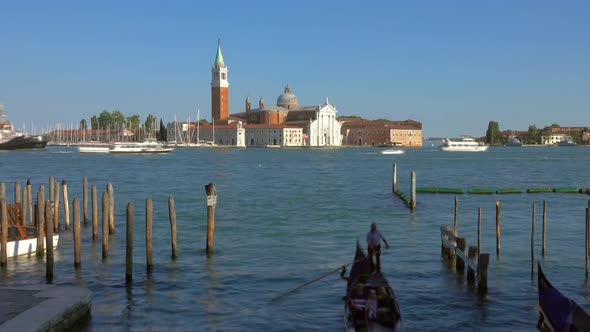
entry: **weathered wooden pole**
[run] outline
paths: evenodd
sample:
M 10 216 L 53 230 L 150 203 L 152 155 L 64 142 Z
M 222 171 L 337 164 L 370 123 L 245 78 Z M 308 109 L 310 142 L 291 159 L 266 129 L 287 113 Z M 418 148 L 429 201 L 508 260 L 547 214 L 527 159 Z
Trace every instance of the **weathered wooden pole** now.
M 109 196 L 109 233 L 114 235 L 115 231 L 115 216 L 114 212 L 115 208 L 114 197 L 114 193 L 112 184 L 109 182 L 107 185 L 107 192 Z
M 455 195 L 454 206 L 454 227 L 453 231 L 455 236 L 458 236 L 458 197 L 459 196 Z
M 500 201 L 496 201 L 496 252 L 498 257 L 500 254 L 501 240 L 501 236 L 500 217 Z
M 171 196 L 169 196 L 168 204 L 169 206 L 169 216 L 171 232 L 172 257 L 173 259 L 177 257 L 177 236 L 176 215 L 174 198 Z
M 68 230 L 70 225 L 69 207 L 68 194 L 67 185 L 66 180 L 62 180 L 62 191 L 63 195 L 64 213 L 64 217 L 65 229 Z
M 95 185 L 92 185 L 92 237 L 94 241 L 97 238 L 98 234 L 98 210 L 97 193 L 97 189 Z
M 19 181 L 15 181 L 14 186 L 14 203 L 21 203 L 21 189 Z
M 395 193 L 397 192 L 397 166 L 395 162 L 393 165 L 392 188 L 392 192 Z
M 153 206 L 152 199 L 148 198 L 146 201 L 145 212 L 145 231 L 146 253 L 146 262 L 147 274 L 151 273 L 153 269 L 152 256 L 152 234 L 153 212 Z
M 444 244 L 443 239 L 449 241 L 451 241 L 450 240 L 447 234 L 450 232 L 450 227 L 447 225 L 442 225 L 443 231 L 441 235 L 441 253 L 446 256 L 450 256 L 450 254 L 451 250 Z
M 51 176 L 49 178 L 49 187 L 48 200 L 53 201 L 54 201 L 54 196 L 53 198 L 54 192 L 54 178 L 55 177 Z
M 546 200 L 543 200 L 543 204 L 542 227 L 542 255 L 543 259 L 545 257 L 546 243 L 546 218 L 547 208 L 547 204 Z
M 211 254 L 213 251 L 213 245 L 214 241 L 213 240 L 215 228 L 215 218 L 216 198 L 217 198 L 215 186 L 213 182 L 212 182 L 205 186 L 207 197 L 207 229 L 206 252 L 207 254 Z
M 531 224 L 531 279 L 535 273 L 535 203 L 533 203 L 533 210 Z
M 37 220 L 36 224 L 37 230 L 37 241 L 36 256 L 44 256 L 44 248 L 43 241 L 45 233 L 45 199 L 44 201 L 45 195 L 44 187 L 45 186 L 41 185 L 37 194 L 37 214 L 36 216 Z
M 481 229 L 482 215 L 481 208 L 478 208 L 478 221 L 477 238 L 478 250 L 477 254 L 479 255 L 481 252 Z
M 102 258 L 104 259 L 108 257 L 108 243 L 109 231 L 108 226 L 109 216 L 108 218 L 109 210 L 109 202 L 108 193 L 104 192 L 102 196 Z
M 586 208 L 585 229 L 585 275 L 586 279 L 588 277 L 588 273 L 590 248 L 589 249 L 590 243 L 590 223 L 589 212 L 589 208 Z
M 5 184 L 4 182 L 0 182 L 0 198 L 6 198 L 6 191 Z
M 411 189 L 410 208 L 411 210 L 415 210 L 416 208 L 416 173 L 417 172 L 413 171 L 411 173 Z
M 134 207 L 133 203 L 129 202 L 127 206 L 126 215 L 126 266 L 125 275 L 126 283 L 131 283 L 132 279 L 132 273 L 133 251 L 133 234 L 134 212 Z
M 23 186 L 22 198 L 21 209 L 21 213 L 20 217 L 21 217 L 20 223 L 23 227 L 27 224 L 27 215 L 28 201 L 27 186 Z
M 465 253 L 466 245 L 466 239 L 464 238 L 457 238 L 457 248 L 463 253 Z M 462 258 L 458 256 L 460 255 L 456 255 L 456 270 L 461 271 L 465 270 L 464 269 L 465 264 Z
M 478 250 L 478 248 L 474 246 L 470 246 L 468 250 L 468 257 L 469 259 L 477 264 L 477 258 L 476 254 Z M 467 274 L 467 278 L 468 282 L 474 282 L 475 278 L 475 272 L 470 265 L 468 265 Z
M 29 215 L 29 223 L 30 225 L 34 225 L 33 205 L 32 186 L 30 179 L 28 179 L 26 184 L 27 192 L 28 205 Z
M 478 276 L 478 290 L 482 292 L 488 291 L 487 290 L 487 273 L 489 262 L 489 254 L 485 253 L 486 254 L 480 254 L 478 258 L 478 266 L 477 264 L 478 270 L 477 274 Z
M 87 177 L 84 177 L 83 180 L 83 212 L 84 224 L 87 224 L 88 222 L 88 181 Z
M 52 282 L 53 274 L 54 257 L 53 252 L 53 233 L 54 229 L 53 222 L 53 207 L 51 201 L 47 201 L 45 209 L 45 231 L 46 235 L 45 242 L 45 246 L 46 254 L 45 252 L 46 262 L 46 278 L 48 283 Z
M 74 223 L 73 227 L 74 249 L 74 266 L 77 268 L 81 266 L 81 241 L 80 234 L 81 230 L 80 211 L 80 205 L 79 198 L 75 197 L 73 200 L 73 223 Z M 64 197 L 64 203 L 67 202 L 66 197 Z M 66 228 L 69 226 L 66 222 Z
M 60 204 L 60 189 L 59 182 L 55 184 L 54 189 L 55 191 L 53 204 L 54 214 L 53 218 L 54 230 L 56 232 L 59 230 L 60 226 L 59 210 Z
M 7 255 L 8 223 L 8 219 L 7 206 L 5 197 L 0 197 L 0 214 L 1 232 L 0 264 L 5 269 L 7 262 Z

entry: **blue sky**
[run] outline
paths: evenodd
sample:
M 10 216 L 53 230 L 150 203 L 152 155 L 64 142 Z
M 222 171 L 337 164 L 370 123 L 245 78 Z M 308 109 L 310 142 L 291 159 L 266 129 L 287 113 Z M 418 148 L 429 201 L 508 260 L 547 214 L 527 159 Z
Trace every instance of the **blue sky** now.
M 57 1 L 0 1 L 0 98 L 8 117 L 17 127 L 40 130 L 56 123 L 77 125 L 82 118 L 88 119 L 104 110 L 119 110 L 126 115 L 138 114 L 144 119 L 148 112 L 165 121 L 195 119 L 198 108 L 202 117 L 210 119 L 210 71 L 215 55 L 217 38 L 221 38 L 224 58 L 229 69 L 230 95 L 230 113 L 240 112 L 248 95 L 255 105 L 262 95 L 267 105 L 273 104 L 288 82 L 302 105 L 321 104 L 328 96 L 340 115 L 358 115 L 370 119 L 385 118 L 395 120 L 413 119 L 422 122 L 424 136 L 484 135 L 489 121 L 498 121 L 501 129 L 526 130 L 531 123 L 541 127 L 555 123 L 565 126 L 590 126 L 590 1 L 294 1 Z

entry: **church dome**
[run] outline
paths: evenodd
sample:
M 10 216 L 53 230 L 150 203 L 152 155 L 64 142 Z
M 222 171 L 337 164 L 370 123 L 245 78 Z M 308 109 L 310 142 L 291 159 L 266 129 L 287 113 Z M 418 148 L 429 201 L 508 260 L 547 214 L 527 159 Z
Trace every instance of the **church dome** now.
M 278 97 L 277 102 L 277 106 L 289 109 L 295 109 L 299 106 L 297 97 L 292 93 L 290 88 L 288 84 L 287 85 L 283 93 Z

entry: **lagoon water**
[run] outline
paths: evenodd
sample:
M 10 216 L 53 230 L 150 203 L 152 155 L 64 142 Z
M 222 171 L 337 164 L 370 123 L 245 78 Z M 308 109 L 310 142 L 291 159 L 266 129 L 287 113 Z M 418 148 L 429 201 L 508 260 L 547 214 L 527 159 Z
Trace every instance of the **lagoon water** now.
M 454 195 L 419 194 L 417 209 L 413 214 L 391 192 L 392 164 L 397 161 L 399 190 L 410 193 L 410 171 L 416 171 L 419 188 L 433 186 L 467 188 L 590 187 L 590 149 L 557 147 L 490 148 L 486 153 L 444 153 L 433 147 L 407 150 L 404 155 L 381 155 L 378 148 L 306 149 L 178 149 L 167 155 L 141 156 L 78 154 L 74 148 L 50 147 L 42 151 L 0 152 L 0 180 L 6 183 L 8 197 L 12 197 L 13 182 L 31 180 L 35 191 L 53 175 L 57 181 L 67 180 L 70 198 L 81 197 L 83 175 L 99 189 L 99 198 L 108 181 L 114 185 L 116 206 L 116 233 L 110 237 L 110 257 L 102 261 L 100 238 L 92 243 L 90 225 L 82 228 L 82 268 L 76 271 L 73 266 L 73 241 L 71 231 L 62 230 L 56 255 L 54 283 L 89 286 L 93 295 L 92 317 L 82 331 L 343 331 L 342 302 L 345 284 L 336 273 L 274 302 L 271 298 L 351 261 L 357 238 L 363 242 L 371 222 L 377 222 L 392 248 L 382 254 L 382 269 L 398 295 L 406 331 L 534 330 L 537 318 L 534 308 L 537 299 L 536 280 L 530 276 L 531 205 L 537 204 L 536 254 L 551 282 L 589 311 L 590 295 L 584 276 L 584 215 L 590 196 L 583 194 L 563 194 L 459 195 L 459 233 L 471 245 L 476 245 L 477 209 L 482 207 L 482 251 L 491 253 L 487 294 L 482 296 L 440 256 L 440 225 L 452 225 Z M 8 269 L 0 272 L 0 284 L 8 285 L 44 283 L 44 264 L 32 256 L 9 260 Z M 216 217 L 215 252 L 209 259 L 204 252 L 206 232 L 206 199 L 204 186 L 213 180 L 218 193 Z M 125 209 L 128 201 L 135 205 L 134 272 L 132 287 L 125 287 Z M 150 277 L 145 271 L 144 206 L 148 196 L 154 200 L 154 270 Z M 177 211 L 179 257 L 172 261 L 167 201 L 173 195 Z M 495 253 L 495 200 L 501 201 L 502 246 L 499 258 Z M 547 200 L 547 257 L 540 258 L 542 200 Z

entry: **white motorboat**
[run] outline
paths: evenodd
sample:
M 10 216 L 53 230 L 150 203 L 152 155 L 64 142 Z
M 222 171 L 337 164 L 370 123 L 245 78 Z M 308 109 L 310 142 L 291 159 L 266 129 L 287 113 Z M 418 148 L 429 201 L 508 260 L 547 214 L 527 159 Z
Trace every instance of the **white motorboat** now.
M 88 142 L 84 143 L 80 143 L 78 146 L 78 152 L 83 153 L 109 153 L 112 146 L 112 144 L 110 143 L 94 142 Z
M 35 253 L 37 248 L 37 232 L 35 228 L 30 226 L 14 226 L 10 225 L 9 229 L 7 245 L 7 257 L 13 257 Z M 59 234 L 53 234 L 53 248 L 57 247 L 59 239 Z M 44 244 L 44 248 L 46 248 L 46 237 L 43 238 Z
M 405 152 L 404 150 L 398 149 L 388 149 L 380 152 L 380 154 L 404 154 Z
M 466 136 L 462 136 L 460 140 L 452 140 L 448 138 L 444 140 L 444 144 L 440 147 L 442 151 L 447 151 L 468 152 L 482 152 L 488 149 L 488 145 L 482 145 L 476 142 L 474 138 Z
M 5 121 L 3 107 L 0 103 L 0 150 L 34 149 L 43 149 L 47 144 L 47 139 L 42 136 L 30 136 L 14 129 L 12 123 Z
M 174 150 L 174 148 L 165 146 L 162 144 L 152 140 L 153 141 L 133 142 L 116 142 L 112 144 L 109 150 L 110 153 L 125 154 L 145 154 L 164 153 L 168 153 Z

